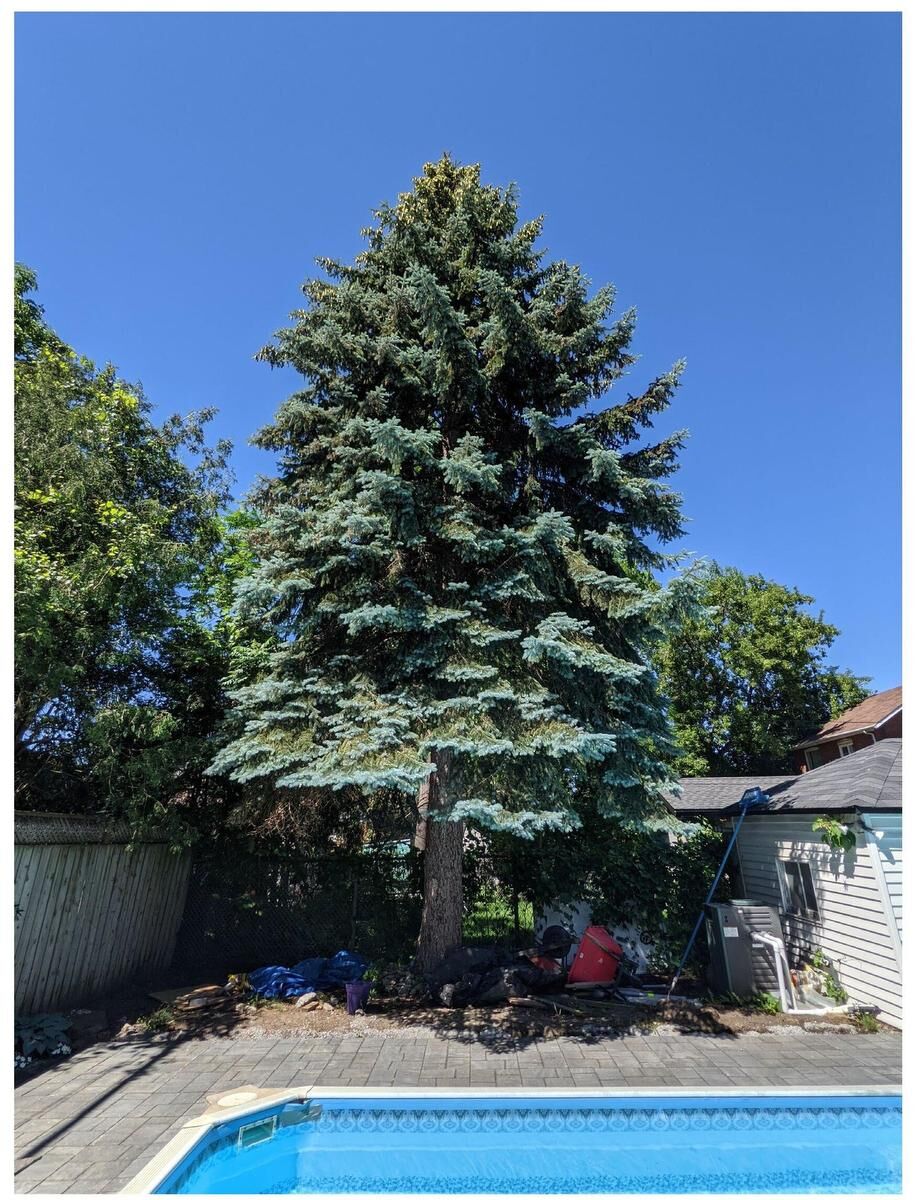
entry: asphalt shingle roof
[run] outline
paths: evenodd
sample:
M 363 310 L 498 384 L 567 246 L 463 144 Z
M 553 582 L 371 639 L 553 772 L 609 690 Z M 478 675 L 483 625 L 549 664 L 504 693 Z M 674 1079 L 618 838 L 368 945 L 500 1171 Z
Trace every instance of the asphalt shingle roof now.
M 902 707 L 902 686 L 897 686 L 869 697 L 857 705 L 843 713 L 838 717 L 829 721 L 797 746 L 811 745 L 850 734 L 873 729 Z
M 894 810 L 902 808 L 902 738 L 885 740 L 805 774 L 790 776 L 681 778 L 682 795 L 670 798 L 671 807 L 678 815 L 730 815 L 739 811 L 739 802 L 744 790 L 758 786 L 771 798 L 768 805 L 757 807 L 756 812 L 804 811 L 817 812 L 853 810 Z

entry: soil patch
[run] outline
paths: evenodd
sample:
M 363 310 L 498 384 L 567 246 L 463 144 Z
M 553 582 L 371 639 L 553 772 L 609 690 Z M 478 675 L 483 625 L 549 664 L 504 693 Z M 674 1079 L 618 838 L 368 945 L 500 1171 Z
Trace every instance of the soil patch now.
M 216 1007 L 189 1013 L 171 1012 L 169 1024 L 158 1028 L 135 1016 L 112 1028 L 110 1036 L 125 1038 L 145 1037 L 157 1032 L 190 1036 L 226 1036 L 238 1038 L 296 1038 L 348 1033 L 389 1037 L 442 1037 L 480 1040 L 573 1037 L 589 1040 L 632 1033 L 708 1034 L 731 1037 L 751 1033 L 804 1032 L 805 1023 L 814 1029 L 814 1019 L 785 1014 L 772 1014 L 714 1005 L 662 1004 L 653 1007 L 613 1004 L 581 1013 L 545 1007 L 521 1008 L 504 1004 L 486 1007 L 442 1008 L 417 1000 L 382 998 L 370 1002 L 364 1015 L 349 1016 L 342 1001 L 331 1009 L 304 1009 L 282 1000 L 248 1003 L 230 999 Z M 843 1014 L 819 1018 L 819 1029 L 854 1032 L 851 1021 Z

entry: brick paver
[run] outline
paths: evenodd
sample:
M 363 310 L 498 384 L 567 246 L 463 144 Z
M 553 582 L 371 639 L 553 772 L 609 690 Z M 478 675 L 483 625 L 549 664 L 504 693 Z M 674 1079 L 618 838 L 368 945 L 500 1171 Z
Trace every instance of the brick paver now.
M 565 1039 L 506 1044 L 427 1037 L 352 1037 L 250 1040 L 209 1038 L 191 1041 L 98 1044 L 16 1088 L 16 1192 L 116 1193 L 172 1138 L 184 1122 L 203 1110 L 206 1095 L 246 1084 L 273 1087 L 321 1084 L 325 1086 L 524 1087 L 710 1087 L 899 1085 L 901 1043 L 898 1035 L 769 1034 L 756 1037 L 630 1036 L 587 1042 Z

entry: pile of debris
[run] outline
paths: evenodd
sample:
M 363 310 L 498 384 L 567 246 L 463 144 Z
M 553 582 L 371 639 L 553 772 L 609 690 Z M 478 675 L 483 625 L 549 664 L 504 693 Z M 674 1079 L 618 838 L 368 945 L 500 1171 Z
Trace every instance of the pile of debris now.
M 538 965 L 526 953 L 515 954 L 497 947 L 479 948 L 468 947 L 459 949 L 446 956 L 429 977 L 430 997 L 445 1007 L 465 1007 L 471 1005 L 491 1005 L 514 998 L 524 998 L 532 993 L 557 989 L 564 983 L 564 969 L 557 963 L 551 968 Z
M 249 973 L 231 974 L 223 985 L 215 984 L 190 989 L 174 989 L 150 994 L 153 998 L 170 1007 L 177 1015 L 186 1016 L 206 1010 L 215 1014 L 222 1009 L 229 1009 L 241 1003 L 283 999 L 294 1001 L 295 1006 L 309 1010 L 330 1010 L 339 1006 L 330 989 L 343 989 L 347 995 L 363 978 L 370 963 L 353 951 L 342 950 L 329 957 L 317 957 L 303 960 L 292 967 L 275 965 L 263 967 Z M 371 984 L 365 983 L 363 992 L 354 993 L 365 1002 Z
M 389 963 L 375 969 L 374 974 L 374 993 L 379 996 L 406 1001 L 415 1000 L 420 1002 L 430 998 L 430 984 L 425 978 L 412 968 L 396 963 Z
M 173 988 L 149 993 L 150 998 L 184 1016 L 207 1010 L 222 1008 L 228 1009 L 232 1007 L 237 997 L 234 988 L 228 985 L 209 985 L 192 988 Z
M 516 953 L 494 947 L 460 949 L 446 956 L 429 977 L 431 999 L 446 1007 L 462 1007 L 506 1002 L 514 1007 L 547 1008 L 557 1012 L 566 1010 L 584 1015 L 590 1008 L 616 1006 L 634 1001 L 621 984 L 632 976 L 636 965 L 628 961 L 622 948 L 607 930 L 599 926 L 589 926 L 580 940 L 569 968 L 564 965 L 574 944 L 573 936 L 563 926 L 549 926 L 537 946 Z
M 281 966 L 266 966 L 248 974 L 248 985 L 253 993 L 267 999 L 289 998 L 293 999 L 333 987 L 341 987 L 361 980 L 370 964 L 361 956 L 351 950 L 340 950 L 330 958 L 316 957 L 305 959 L 288 968 Z
M 243 974 L 229 976 L 225 984 L 155 995 L 179 1014 L 188 1014 L 243 1003 L 248 1006 L 267 1000 L 284 1001 L 306 1012 L 339 1008 L 344 991 L 349 1014 L 363 1013 L 372 987 L 378 997 L 404 1002 L 432 1003 L 442 1008 L 488 1007 L 502 1004 L 551 1012 L 555 1016 L 600 1017 L 626 1005 L 658 1003 L 664 997 L 659 989 L 645 985 L 641 989 L 625 985 L 636 982 L 636 966 L 607 929 L 590 925 L 578 943 L 563 926 L 549 926 L 536 946 L 517 952 L 497 946 L 460 948 L 450 953 L 427 975 L 394 963 L 371 969 L 370 963 L 355 951 L 341 950 L 331 956 L 305 959 L 291 966 L 271 965 Z

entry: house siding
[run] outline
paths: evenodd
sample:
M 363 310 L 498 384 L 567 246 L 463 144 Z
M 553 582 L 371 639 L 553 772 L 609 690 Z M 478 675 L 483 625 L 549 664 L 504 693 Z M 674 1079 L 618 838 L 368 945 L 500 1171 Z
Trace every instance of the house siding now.
M 853 742 L 853 752 L 867 748 L 876 743 L 889 738 L 902 738 L 902 709 L 875 727 L 872 733 L 840 734 L 832 739 L 806 748 L 813 754 L 818 756 L 820 766 L 826 765 L 840 758 L 839 742 L 848 741 Z M 793 766 L 795 773 L 800 773 L 808 769 L 805 748 L 794 750 L 793 759 Z
M 902 989 L 899 947 L 900 930 L 892 927 L 889 912 L 901 912 L 900 862 L 901 814 L 871 814 L 868 823 L 885 834 L 879 844 L 882 871 L 877 870 L 878 858 L 861 832 L 855 849 L 845 854 L 831 850 L 811 828 L 816 814 L 790 814 L 748 814 L 739 834 L 737 851 L 745 897 L 783 909 L 776 859 L 791 859 L 810 863 L 819 909 L 819 921 L 810 921 L 782 912 L 789 957 L 793 964 L 818 947 L 829 958 L 849 996 L 858 1003 L 878 1005 L 882 1020 L 902 1028 Z
M 883 880 L 886 886 L 898 934 L 902 940 L 902 815 L 898 813 L 876 813 L 865 816 L 865 822 L 874 836 L 882 871 Z
M 841 734 L 838 738 L 803 749 L 795 751 L 793 760 L 795 773 L 800 773 L 808 769 L 818 769 L 817 767 L 808 768 L 807 763 L 806 752 L 818 757 L 819 761 L 818 765 L 823 766 L 835 761 L 841 757 L 839 746 L 841 742 L 847 741 L 853 743 L 853 752 L 867 748 L 874 744 L 874 740 L 870 734 L 860 733 L 854 734 Z M 901 736 L 885 732 L 884 736 Z M 875 740 L 883 740 L 880 736 Z

